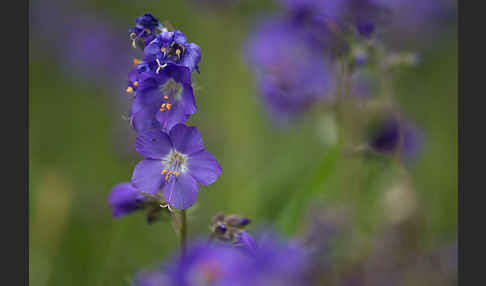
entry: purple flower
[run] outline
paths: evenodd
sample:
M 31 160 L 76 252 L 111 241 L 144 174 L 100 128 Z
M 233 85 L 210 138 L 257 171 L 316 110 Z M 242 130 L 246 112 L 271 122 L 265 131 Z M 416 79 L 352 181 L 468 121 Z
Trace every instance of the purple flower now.
M 176 124 L 183 123 L 196 111 L 196 107 L 191 82 L 191 76 L 187 68 L 171 66 L 164 69 L 158 74 L 154 74 L 153 71 L 147 71 L 138 75 L 138 87 L 131 111 L 131 122 L 134 129 L 139 133 L 155 129 L 167 132 Z
M 238 272 L 237 264 L 251 264 L 250 259 L 239 251 L 231 247 L 197 242 L 188 248 L 187 252 L 184 256 L 179 256 L 167 265 L 166 269 L 166 274 L 170 281 L 169 285 L 187 286 L 210 285 L 234 285 L 232 280 L 230 280 L 233 272 Z
M 283 6 L 287 8 L 289 14 L 296 24 L 310 28 L 315 28 L 315 35 L 328 33 L 328 30 L 337 31 L 334 26 L 340 27 L 340 29 L 344 29 L 349 24 L 353 25 L 360 34 L 368 37 L 375 31 L 375 25 L 383 12 L 383 8 L 373 0 L 281 0 Z
M 134 64 L 128 75 L 128 83 L 127 90 L 126 88 L 127 93 L 131 93 L 136 92 L 140 83 L 140 77 L 141 71 L 140 66 L 142 65 L 140 61 L 136 58 L 133 59 L 133 64 Z
M 447 19 L 450 14 L 454 14 L 452 10 L 454 10 L 452 6 L 447 3 L 449 1 L 432 1 L 410 0 L 373 0 L 377 3 L 387 8 L 387 30 L 395 34 L 399 34 L 403 37 L 404 36 L 408 39 L 410 36 L 415 37 L 422 34 L 423 35 L 425 31 L 429 32 L 441 26 Z M 450 1 L 451 4 L 456 1 Z
M 197 128 L 195 127 L 189 127 L 183 124 L 178 124 L 171 129 L 168 135 L 158 130 L 146 131 L 136 138 L 136 151 L 146 157 L 135 167 L 132 178 L 132 184 L 142 192 L 153 194 L 158 193 L 161 187 L 165 199 L 172 207 L 180 209 L 186 209 L 193 205 L 196 199 L 198 191 L 198 183 L 204 186 L 214 183 L 221 173 L 221 169 L 215 157 L 205 150 L 203 141 Z
M 372 133 L 369 144 L 372 149 L 377 152 L 387 154 L 392 154 L 399 151 L 403 158 L 407 160 L 413 159 L 419 151 L 423 140 L 421 132 L 411 123 L 407 122 L 395 115 L 390 115 L 379 122 L 377 126 Z
M 332 74 L 329 62 L 314 46 L 309 44 L 305 35 L 296 30 L 294 26 L 287 22 L 280 19 L 274 19 L 261 24 L 250 39 L 247 48 L 247 56 L 254 69 L 259 82 L 258 83 L 265 105 L 273 118 L 279 123 L 286 123 L 305 111 L 317 100 L 327 96 L 332 89 Z
M 135 41 L 139 38 L 144 39 L 146 43 L 154 39 L 154 34 L 157 32 L 161 32 L 166 30 L 155 17 L 154 17 L 149 13 L 145 13 L 145 14 L 135 19 L 136 25 L 128 30 L 129 34 L 135 47 Z
M 189 68 L 191 72 L 195 69 L 199 72 L 198 64 L 201 59 L 201 54 L 200 47 L 194 43 L 189 43 L 184 34 L 178 30 L 167 32 L 163 32 L 157 35 L 154 40 L 147 45 L 144 50 L 144 61 L 148 63 L 152 63 L 156 73 L 168 66 L 173 65 L 181 66 Z
M 237 234 L 236 239 L 234 243 L 235 246 L 239 248 L 245 253 L 251 256 L 253 256 L 257 255 L 258 247 L 256 242 L 252 236 L 247 232 L 246 231 L 242 231 Z
M 121 183 L 113 187 L 108 199 L 110 204 L 112 208 L 112 213 L 115 218 L 119 218 L 125 215 L 140 209 L 143 207 L 144 198 L 137 189 L 133 187 L 130 183 Z
M 259 286 L 268 285 L 308 285 L 308 272 L 310 264 L 308 254 L 295 242 L 291 241 L 287 241 L 273 234 L 271 235 L 260 235 L 256 242 L 248 235 L 244 235 L 240 238 L 248 246 L 247 250 L 251 250 L 250 260 L 246 259 L 241 259 L 235 262 L 235 266 L 238 271 L 233 271 L 229 273 L 230 277 L 228 281 L 231 281 L 231 285 L 237 286 L 242 285 L 255 285 Z

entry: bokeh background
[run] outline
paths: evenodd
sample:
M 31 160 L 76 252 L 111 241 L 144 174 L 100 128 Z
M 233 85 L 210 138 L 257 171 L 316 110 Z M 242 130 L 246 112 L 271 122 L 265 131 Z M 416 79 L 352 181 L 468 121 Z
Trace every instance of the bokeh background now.
M 133 273 L 167 258 L 177 250 L 177 239 L 169 223 L 146 224 L 143 211 L 115 221 L 106 198 L 114 185 L 129 180 L 134 166 L 143 157 L 134 151 L 135 132 L 128 125 L 129 98 L 126 94 L 126 77 L 133 57 L 139 55 L 131 46 L 126 32 L 134 23 L 135 17 L 147 12 L 183 31 L 191 42 L 198 43 L 202 50 L 201 73 L 193 75 L 198 112 L 187 123 L 199 127 L 208 151 L 216 156 L 223 169 L 222 175 L 215 184 L 201 188 L 196 206 L 190 210 L 190 236 L 207 235 L 211 217 L 218 211 L 241 214 L 252 219 L 254 226 L 271 225 L 286 235 L 298 235 L 304 224 L 309 202 L 322 207 L 339 205 L 348 209 L 353 222 L 353 237 L 362 242 L 374 241 L 397 210 L 406 205 L 415 210 L 413 223 L 417 241 L 424 250 L 456 242 L 457 231 L 457 28 L 454 18 L 435 32 L 426 45 L 419 37 L 411 48 L 421 56 L 421 63 L 415 68 L 404 71 L 394 84 L 401 109 L 423 130 L 426 139 L 421 154 L 408 168 L 413 189 L 412 198 L 389 195 L 398 187 L 393 180 L 393 165 L 385 159 L 348 156 L 330 141 L 328 117 L 306 116 L 286 131 L 274 127 L 261 104 L 252 71 L 244 57 L 244 44 L 258 16 L 279 11 L 277 5 L 271 0 L 231 1 L 157 1 L 153 0 L 133 1 L 72 1 L 49 0 L 30 2 L 29 204 L 30 285 L 128 285 Z M 302 209 L 289 206 L 296 197 L 302 198 Z

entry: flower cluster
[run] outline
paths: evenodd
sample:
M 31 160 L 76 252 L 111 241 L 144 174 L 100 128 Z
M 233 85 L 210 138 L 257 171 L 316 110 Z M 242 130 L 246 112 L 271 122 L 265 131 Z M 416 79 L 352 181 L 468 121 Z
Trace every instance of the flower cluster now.
M 170 31 L 149 13 L 135 19 L 137 24 L 128 31 L 133 46 L 143 48 L 142 59 L 134 58 L 132 68 L 128 75 L 128 86 L 126 90 L 133 98 L 130 114 L 130 124 L 139 135 L 136 139 L 135 150 L 145 157 L 135 167 L 130 183 L 119 184 L 112 189 L 109 199 L 115 217 L 119 217 L 136 210 L 149 208 L 149 221 L 153 219 L 153 215 L 164 208 L 170 211 L 174 208 L 183 209 L 191 207 L 195 202 L 200 184 L 204 186 L 214 183 L 221 173 L 221 169 L 215 157 L 206 150 L 199 130 L 195 127 L 186 126 L 185 122 L 197 110 L 192 85 L 192 72 L 199 69 L 198 65 L 201 59 L 200 47 L 196 44 L 189 42 L 183 33 L 178 30 Z

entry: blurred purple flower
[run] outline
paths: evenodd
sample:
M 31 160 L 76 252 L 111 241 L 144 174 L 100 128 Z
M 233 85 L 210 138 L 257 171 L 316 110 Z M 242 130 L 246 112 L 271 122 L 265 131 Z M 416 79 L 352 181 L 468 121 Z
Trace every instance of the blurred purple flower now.
M 247 232 L 246 231 L 242 231 L 237 234 L 234 244 L 237 248 L 239 248 L 245 253 L 251 256 L 255 256 L 257 254 L 258 248 L 257 244 L 253 237 Z
M 333 25 L 345 30 L 348 26 L 354 26 L 360 35 L 368 37 L 375 33 L 377 29 L 380 34 L 386 33 L 388 38 L 400 41 L 400 37 L 410 39 L 419 35 L 430 35 L 445 22 L 455 18 L 454 14 L 455 8 L 451 1 L 441 0 L 434 1 L 408 0 L 280 0 L 279 2 L 287 9 L 288 13 L 297 25 L 305 24 L 307 29 L 315 29 L 321 36 L 330 34 L 328 30 L 336 31 Z
M 256 240 L 250 239 L 248 244 L 251 256 L 251 260 L 245 259 L 235 262 L 235 266 L 238 271 L 234 271 L 230 273 L 230 278 L 231 284 L 224 284 L 237 286 L 250 285 L 264 286 L 265 285 L 308 285 L 308 272 L 310 265 L 309 257 L 306 251 L 295 241 L 288 241 L 275 234 L 260 234 Z M 241 239 L 245 240 L 249 237 Z
M 247 57 L 251 64 L 258 79 L 258 83 L 265 105 L 273 119 L 278 123 L 285 124 L 304 112 L 316 101 L 330 94 L 332 89 L 333 75 L 329 64 L 320 51 L 313 48 L 314 46 L 308 43 L 307 37 L 298 31 L 292 24 L 280 19 L 271 19 L 259 25 L 249 40 L 247 47 Z
M 341 30 L 347 28 L 347 25 L 353 25 L 361 35 L 369 37 L 374 32 L 375 26 L 379 19 L 379 14 L 383 11 L 382 7 L 373 0 L 280 0 L 283 6 L 287 8 L 289 14 L 297 25 L 305 24 L 310 28 L 314 27 L 315 31 L 321 34 L 326 34 L 330 31 L 337 32 L 337 28 Z
M 455 7 L 447 2 L 447 0 L 421 1 L 422 0 L 373 0 L 377 3 L 387 8 L 386 25 L 383 30 L 387 31 L 387 35 L 392 39 L 401 40 L 398 38 L 406 39 L 421 38 L 425 39 L 425 36 L 434 36 L 434 32 L 443 27 L 445 23 L 455 20 L 454 13 Z
M 145 156 L 145 159 L 138 163 L 134 170 L 132 178 L 132 184 L 142 192 L 152 194 L 157 194 L 162 187 L 165 200 L 174 208 L 183 209 L 188 208 L 194 204 L 198 193 L 198 183 L 204 186 L 214 183 L 221 173 L 221 169 L 215 157 L 204 149 L 204 144 L 200 134 L 196 127 L 189 127 L 182 124 L 178 124 L 171 129 L 168 135 L 160 131 L 156 130 L 146 132 L 137 137 L 136 144 L 136 151 Z
M 107 78 L 117 78 L 121 75 L 120 71 L 127 68 L 129 64 L 122 60 L 130 56 L 127 46 L 122 40 L 121 33 L 117 33 L 117 31 L 107 23 L 100 21 L 100 17 L 88 15 L 82 15 L 82 16 L 70 18 L 70 31 L 65 34 L 64 45 L 62 49 L 63 57 L 67 64 L 72 68 L 90 77 L 97 75 Z
M 372 149 L 377 152 L 386 154 L 390 154 L 399 151 L 403 159 L 408 160 L 414 159 L 419 152 L 423 142 L 423 138 L 422 134 L 417 127 L 401 118 L 396 115 L 389 115 L 378 123 L 378 125 L 372 132 L 369 144 Z
M 209 244 L 200 242 L 196 242 L 189 247 L 184 255 L 178 256 L 172 261 L 167 264 L 166 269 L 166 273 L 169 280 L 169 285 L 187 286 L 210 285 L 235 285 L 231 279 L 233 272 L 239 272 L 238 265 L 243 263 L 246 264 L 251 263 L 249 258 L 234 248 L 228 246 Z

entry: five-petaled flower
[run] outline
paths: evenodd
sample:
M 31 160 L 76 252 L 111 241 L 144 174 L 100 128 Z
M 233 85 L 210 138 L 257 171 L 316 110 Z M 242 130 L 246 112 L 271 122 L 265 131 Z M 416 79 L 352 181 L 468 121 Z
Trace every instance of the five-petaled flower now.
M 172 128 L 168 134 L 158 130 L 147 131 L 138 136 L 136 140 L 136 151 L 145 156 L 145 159 L 138 163 L 134 170 L 132 178 L 132 184 L 142 192 L 154 194 L 159 192 L 162 187 L 164 199 L 173 207 L 179 209 L 185 209 L 191 207 L 195 202 L 198 191 L 198 183 L 204 186 L 214 183 L 221 173 L 222 170 L 214 156 L 204 149 L 204 144 L 200 134 L 196 127 L 189 127 L 183 124 L 178 124 Z

